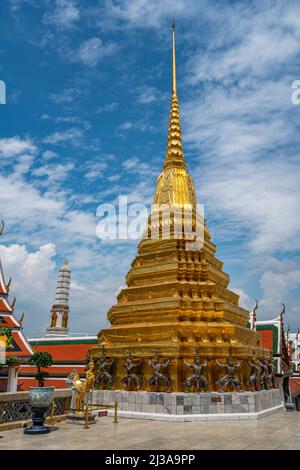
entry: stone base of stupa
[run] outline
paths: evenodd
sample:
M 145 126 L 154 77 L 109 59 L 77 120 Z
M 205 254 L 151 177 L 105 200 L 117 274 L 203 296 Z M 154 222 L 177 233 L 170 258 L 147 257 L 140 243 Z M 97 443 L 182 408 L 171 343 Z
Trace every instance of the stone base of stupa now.
M 116 399 L 118 402 L 118 415 L 125 418 L 146 419 L 164 421 L 191 421 L 214 420 L 249 419 L 258 419 L 283 409 L 283 395 L 281 390 L 277 389 L 255 392 L 242 392 L 236 393 L 232 392 L 220 393 L 216 392 L 200 393 L 172 393 L 139 391 L 95 390 L 93 393 L 93 403 L 103 406 L 114 406 Z M 108 410 L 108 415 L 112 415 L 114 410 Z

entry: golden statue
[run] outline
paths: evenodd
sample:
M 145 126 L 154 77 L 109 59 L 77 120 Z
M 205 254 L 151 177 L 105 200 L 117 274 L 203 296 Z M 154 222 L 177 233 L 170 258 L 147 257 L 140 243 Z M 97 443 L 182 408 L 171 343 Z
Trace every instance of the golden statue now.
M 55 327 L 56 325 L 57 320 L 57 316 L 56 312 L 53 312 L 51 316 L 51 323 L 50 327 Z
M 82 414 L 84 410 L 84 399 L 87 393 L 91 391 L 93 388 L 95 380 L 94 366 L 94 362 L 92 359 L 89 363 L 88 369 L 86 373 L 86 380 L 81 380 L 79 374 L 75 371 L 72 372 L 68 378 L 71 379 L 72 377 L 73 386 L 77 393 L 75 404 L 76 413 Z
M 243 388 L 249 376 L 248 356 L 271 358 L 271 351 L 261 347 L 259 334 L 249 328 L 249 311 L 239 306 L 239 296 L 228 288 L 230 278 L 223 270 L 223 263 L 215 257 L 216 247 L 211 240 L 211 235 L 199 210 L 193 180 L 188 171 L 183 152 L 176 81 L 175 26 L 173 21 L 172 30 L 172 93 L 166 155 L 163 169 L 158 178 L 152 209 L 143 237 L 138 246 L 138 252 L 126 277 L 126 287 L 118 294 L 116 303 L 109 309 L 108 318 L 111 326 L 98 333 L 99 347 L 92 350 L 92 357 L 97 358 L 101 355 L 101 347 L 105 348 L 110 357 L 115 358 L 115 372 L 118 377 L 123 376 L 123 365 L 129 348 L 135 358 L 143 359 L 143 390 L 149 390 L 153 372 L 149 361 L 157 352 L 164 361 L 170 360 L 169 372 L 173 391 L 184 391 L 185 366 L 183 358 L 189 361 L 198 353 L 202 361 L 208 359 L 207 374 L 209 390 L 217 390 L 218 384 L 214 359 L 219 359 L 222 363 L 230 356 L 241 363 L 241 376 Z
M 68 314 L 66 311 L 63 313 L 62 320 L 62 328 L 67 328 L 68 320 Z

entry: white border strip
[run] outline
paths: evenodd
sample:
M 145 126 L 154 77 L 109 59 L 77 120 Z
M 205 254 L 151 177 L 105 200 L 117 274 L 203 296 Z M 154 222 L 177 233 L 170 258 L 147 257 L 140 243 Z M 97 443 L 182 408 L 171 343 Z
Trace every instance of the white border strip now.
M 67 377 L 58 377 L 60 378 L 51 377 L 46 379 L 47 383 L 50 381 L 52 381 L 61 380 L 66 381 Z M 18 381 L 19 379 L 26 380 L 33 380 L 37 381 L 36 380 L 34 376 L 30 377 L 25 377 L 21 375 L 18 375 Z
M 85 369 L 85 364 L 55 364 L 55 363 L 48 369 L 59 368 L 73 368 L 71 369 L 78 368 Z M 31 365 L 25 364 L 24 364 L 20 366 L 22 369 L 25 368 L 34 368 L 36 367 Z
M 178 421 L 182 422 L 187 421 L 207 421 L 211 420 L 214 421 L 237 420 L 248 420 L 259 419 L 279 411 L 283 409 L 283 403 L 281 404 L 264 410 L 256 413 L 255 412 L 245 413 L 223 413 L 201 414 L 175 415 L 177 414 L 148 413 L 140 412 L 126 411 L 118 410 L 118 416 L 124 418 L 161 421 Z M 108 416 L 114 416 L 114 410 L 108 409 Z
M 93 340 L 98 340 L 97 336 L 79 336 L 81 337 L 73 336 L 55 336 L 51 337 L 47 337 L 33 338 L 28 338 L 29 343 L 30 342 L 40 342 L 40 344 L 34 346 L 38 346 L 43 345 L 44 342 L 54 342 L 58 341 L 71 342 L 79 340 L 88 340 L 86 341 Z

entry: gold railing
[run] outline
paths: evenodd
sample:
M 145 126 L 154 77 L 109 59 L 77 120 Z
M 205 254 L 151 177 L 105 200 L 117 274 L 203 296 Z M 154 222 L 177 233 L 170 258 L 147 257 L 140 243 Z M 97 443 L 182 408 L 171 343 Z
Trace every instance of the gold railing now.
M 91 417 L 93 407 L 98 409 L 102 409 L 113 408 L 114 410 L 114 417 L 113 422 L 114 424 L 118 424 L 118 402 L 116 399 L 114 405 L 102 405 L 90 403 L 89 404 L 88 399 L 86 402 L 84 411 L 85 421 L 84 429 L 89 429 L 88 423 L 89 417 L 90 415 Z M 50 424 L 54 424 L 54 418 L 55 404 L 53 399 L 51 406 L 50 423 Z M 67 413 L 71 411 L 75 412 L 79 410 L 71 408 L 70 408 L 68 408 Z

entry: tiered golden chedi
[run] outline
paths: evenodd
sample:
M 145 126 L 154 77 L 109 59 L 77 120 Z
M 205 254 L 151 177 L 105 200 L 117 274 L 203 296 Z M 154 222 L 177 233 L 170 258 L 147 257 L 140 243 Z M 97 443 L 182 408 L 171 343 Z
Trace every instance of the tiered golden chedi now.
M 249 312 L 239 306 L 239 296 L 228 289 L 229 276 L 222 271 L 223 263 L 215 257 L 216 246 L 210 240 L 211 236 L 196 208 L 196 197 L 193 180 L 186 169 L 182 147 L 179 108 L 176 86 L 175 41 L 173 24 L 172 38 L 173 42 L 173 83 L 167 149 L 163 171 L 158 178 L 154 204 L 163 205 L 163 209 L 153 208 L 144 237 L 139 244 L 137 255 L 126 278 L 127 287 L 122 290 L 117 298 L 118 302 L 107 312 L 111 326 L 99 332 L 99 348 L 92 351 L 96 358 L 104 348 L 106 356 L 115 359 L 115 375 L 117 379 L 114 384 L 114 388 L 120 388 L 120 378 L 124 376 L 124 361 L 129 351 L 134 358 L 143 359 L 143 390 L 150 390 L 149 379 L 153 372 L 149 366 L 149 360 L 158 353 L 162 360 L 170 359 L 168 374 L 172 380 L 171 391 L 183 391 L 187 372 L 183 360 L 191 362 L 198 352 L 203 361 L 208 358 L 208 366 L 205 374 L 208 378 L 210 390 L 218 389 L 217 383 L 222 371 L 216 365 L 214 358 L 223 363 L 230 356 L 241 360 L 241 373 L 242 389 L 249 375 L 248 359 L 255 357 L 259 358 L 271 356 L 270 350 L 262 350 L 258 334 L 248 328 Z M 183 235 L 179 235 L 184 222 L 178 215 L 187 205 L 192 208 L 191 215 L 193 233 L 183 230 Z M 201 235 L 197 239 L 198 245 L 193 242 L 195 231 Z M 169 211 L 169 218 L 162 217 Z

